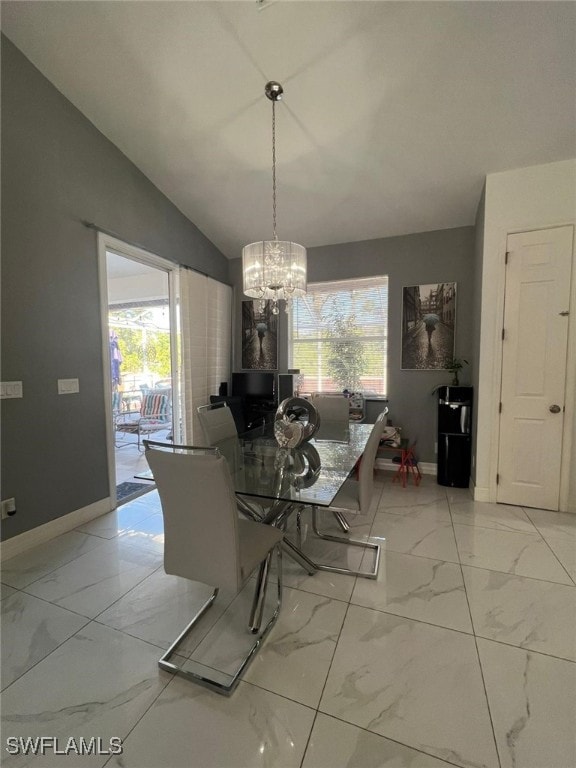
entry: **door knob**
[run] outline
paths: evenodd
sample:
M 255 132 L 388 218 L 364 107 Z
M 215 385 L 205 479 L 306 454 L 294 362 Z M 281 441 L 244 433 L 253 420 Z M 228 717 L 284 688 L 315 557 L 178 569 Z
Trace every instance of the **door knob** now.
M 549 407 L 549 411 L 552 413 L 558 413 L 561 411 L 561 407 L 559 405 L 555 404 L 554 404 L 550 406 Z

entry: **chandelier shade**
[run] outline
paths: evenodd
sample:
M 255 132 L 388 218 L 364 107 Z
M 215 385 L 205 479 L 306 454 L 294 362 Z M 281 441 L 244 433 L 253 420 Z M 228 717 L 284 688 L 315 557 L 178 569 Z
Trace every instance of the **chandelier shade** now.
M 279 240 L 276 234 L 276 152 L 275 129 L 275 102 L 282 99 L 283 87 L 278 83 L 271 81 L 265 86 L 265 94 L 272 103 L 272 185 L 273 239 L 257 241 L 245 246 L 242 251 L 243 289 L 246 296 L 263 301 L 271 300 L 273 313 L 278 314 L 278 302 L 284 300 L 287 312 L 292 298 L 305 295 L 307 284 L 307 259 L 306 248 L 294 242 Z
M 246 295 L 252 298 L 264 300 L 270 299 L 275 303 L 280 300 L 288 300 L 305 294 L 307 285 L 307 256 L 306 249 L 301 245 L 288 241 L 269 240 L 254 242 L 244 247 L 242 255 L 243 261 L 243 288 Z

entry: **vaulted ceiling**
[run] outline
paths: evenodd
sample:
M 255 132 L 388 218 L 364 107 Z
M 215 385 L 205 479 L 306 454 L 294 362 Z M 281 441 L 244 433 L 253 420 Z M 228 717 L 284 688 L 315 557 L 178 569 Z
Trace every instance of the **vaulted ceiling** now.
M 310 246 L 360 240 L 472 224 L 486 173 L 575 157 L 576 34 L 574 2 L 337 2 L 327 1 L 139 2 L 76 1 L 54 2 L 2 2 L 2 29 L 27 57 L 231 259 L 240 255 L 243 244 L 271 236 L 271 103 L 264 97 L 264 85 L 270 78 L 282 82 L 286 95 L 277 108 L 278 236 Z

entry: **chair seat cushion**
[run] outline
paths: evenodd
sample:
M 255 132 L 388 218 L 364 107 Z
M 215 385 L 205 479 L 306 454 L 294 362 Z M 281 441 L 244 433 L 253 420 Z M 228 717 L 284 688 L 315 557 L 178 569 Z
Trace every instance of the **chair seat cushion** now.
M 165 419 L 168 417 L 169 399 L 167 395 L 163 394 L 152 393 L 150 394 L 145 394 L 141 401 L 140 415 L 144 417 Z
M 360 513 L 359 500 L 359 484 L 357 480 L 347 479 L 335 497 L 330 507 L 345 509 Z
M 282 539 L 283 535 L 281 531 L 271 526 L 255 522 L 249 520 L 239 519 L 238 524 L 240 556 L 240 564 L 242 579 L 247 579 L 263 559 L 263 551 L 269 551 Z

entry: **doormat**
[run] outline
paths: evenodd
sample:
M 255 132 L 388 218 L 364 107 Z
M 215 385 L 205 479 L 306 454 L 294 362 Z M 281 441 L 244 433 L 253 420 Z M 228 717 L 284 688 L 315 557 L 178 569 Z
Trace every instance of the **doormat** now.
M 152 483 L 123 482 L 116 487 L 117 504 L 124 503 L 145 493 L 155 487 Z

